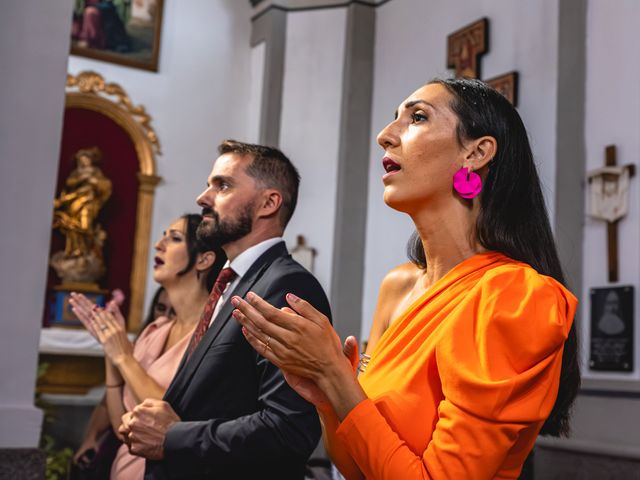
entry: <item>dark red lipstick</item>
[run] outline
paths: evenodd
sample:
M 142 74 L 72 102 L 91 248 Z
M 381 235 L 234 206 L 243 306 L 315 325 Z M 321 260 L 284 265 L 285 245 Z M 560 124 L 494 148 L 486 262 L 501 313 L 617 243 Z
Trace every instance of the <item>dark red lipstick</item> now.
M 382 161 L 383 167 L 386 173 L 390 173 L 395 172 L 400 170 L 401 168 L 399 164 L 388 157 L 384 157 Z

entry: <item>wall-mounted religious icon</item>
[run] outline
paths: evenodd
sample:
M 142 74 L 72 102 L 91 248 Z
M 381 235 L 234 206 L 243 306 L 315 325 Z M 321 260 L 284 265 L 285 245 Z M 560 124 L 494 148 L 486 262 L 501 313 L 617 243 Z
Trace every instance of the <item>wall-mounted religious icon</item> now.
M 54 216 L 53 227 L 61 232 L 65 238 L 65 249 L 52 254 L 51 264 L 63 284 L 56 288 L 57 293 L 56 304 L 56 322 L 74 322 L 75 318 L 68 310 L 68 292 L 73 291 L 80 291 L 99 297 L 104 293 L 98 286 L 97 281 L 104 273 L 103 246 L 107 235 L 97 220 L 99 212 L 111 195 L 112 183 L 103 173 L 98 165 L 103 157 L 99 147 L 78 150 L 75 155 L 76 167 L 67 178 L 63 189 L 54 201 Z
M 454 77 L 481 78 L 481 57 L 489 51 L 489 22 L 487 18 L 483 18 L 458 30 L 447 37 L 447 68 L 454 68 Z M 514 71 L 483 81 L 499 92 L 515 106 L 517 106 L 518 74 Z
M 605 147 L 605 167 L 588 172 L 589 194 L 588 215 L 594 219 L 607 221 L 608 255 L 608 276 L 609 282 L 618 282 L 618 248 L 617 233 L 618 221 L 628 214 L 629 202 L 629 189 L 630 179 L 635 173 L 635 166 L 631 164 L 623 166 L 616 166 L 616 148 L 613 144 Z
M 479 57 L 488 51 L 488 21 L 485 17 L 458 30 L 447 37 L 447 68 L 454 68 L 456 77 L 479 78 L 481 65 Z
M 591 289 L 591 327 L 590 358 L 589 365 L 591 370 L 628 372 L 633 371 L 634 352 L 634 327 L 633 315 L 634 289 L 631 285 L 621 287 Z
M 515 71 L 485 80 L 485 82 L 504 96 L 513 106 L 517 105 L 517 100 L 518 72 Z

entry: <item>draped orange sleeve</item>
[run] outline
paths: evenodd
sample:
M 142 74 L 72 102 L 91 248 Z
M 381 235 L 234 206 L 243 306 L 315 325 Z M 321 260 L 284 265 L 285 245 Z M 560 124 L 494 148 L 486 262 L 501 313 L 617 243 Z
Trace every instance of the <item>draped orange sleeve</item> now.
M 340 447 L 346 449 L 367 479 L 468 479 L 517 478 L 537 435 L 554 404 L 558 389 L 563 347 L 574 317 L 577 299 L 554 279 L 539 274 L 529 266 L 491 252 L 469 258 L 457 266 L 434 285 L 387 329 L 376 347 L 366 371 L 358 378 L 369 399 L 357 405 L 341 423 L 336 433 Z

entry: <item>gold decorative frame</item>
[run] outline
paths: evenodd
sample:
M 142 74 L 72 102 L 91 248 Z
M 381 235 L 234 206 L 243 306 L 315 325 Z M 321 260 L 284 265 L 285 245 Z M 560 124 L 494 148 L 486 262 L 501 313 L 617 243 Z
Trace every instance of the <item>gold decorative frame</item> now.
M 103 77 L 96 72 L 84 71 L 75 76 L 68 73 L 66 83 L 66 95 L 65 108 L 77 108 L 91 110 L 105 115 L 118 124 L 130 137 L 134 145 L 139 162 L 138 181 L 139 179 L 135 234 L 130 283 L 131 296 L 128 317 L 128 329 L 132 331 L 138 330 L 143 320 L 143 308 L 147 271 L 152 212 L 155 188 L 161 179 L 156 173 L 155 155 L 161 155 L 161 150 L 158 138 L 151 124 L 151 117 L 142 105 L 135 106 L 123 88 L 115 83 L 106 83 Z

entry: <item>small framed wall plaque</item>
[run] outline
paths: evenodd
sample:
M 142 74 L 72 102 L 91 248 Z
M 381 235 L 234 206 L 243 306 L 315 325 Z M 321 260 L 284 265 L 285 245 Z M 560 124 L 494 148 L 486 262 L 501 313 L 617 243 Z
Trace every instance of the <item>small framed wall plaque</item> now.
M 518 71 L 514 71 L 489 79 L 483 81 L 503 95 L 514 107 L 517 106 L 518 82 Z
M 590 290 L 591 310 L 591 326 L 590 355 L 589 366 L 591 370 L 598 371 L 629 372 L 633 371 L 634 353 L 634 286 L 622 286 L 610 288 L 595 288 Z

